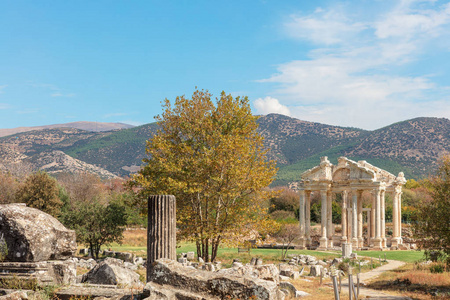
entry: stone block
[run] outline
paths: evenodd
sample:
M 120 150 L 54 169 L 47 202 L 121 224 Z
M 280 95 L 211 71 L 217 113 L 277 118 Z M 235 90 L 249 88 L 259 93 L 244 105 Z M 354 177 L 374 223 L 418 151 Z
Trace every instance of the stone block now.
M 320 276 L 323 269 L 323 267 L 319 265 L 315 265 L 310 267 L 310 276 L 312 276 L 316 277 Z
M 195 252 L 191 251 L 192 252 L 187 252 L 186 254 L 186 258 L 191 261 L 195 259 Z
M 65 227 L 54 217 L 37 209 L 15 204 L 5 204 L 0 206 L 0 236 L 3 236 L 8 248 L 8 252 L 7 261 L 16 262 L 34 262 L 68 258 L 74 255 L 77 249 L 75 231 L 69 230 Z
M 352 244 L 350 243 L 343 243 L 342 246 L 342 257 L 347 258 L 349 258 L 352 253 Z

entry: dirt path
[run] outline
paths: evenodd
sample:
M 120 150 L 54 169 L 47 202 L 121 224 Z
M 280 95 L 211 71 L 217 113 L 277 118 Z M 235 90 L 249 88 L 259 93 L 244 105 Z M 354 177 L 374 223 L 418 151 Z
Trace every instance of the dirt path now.
M 365 273 L 360 273 L 360 282 L 367 283 L 368 281 L 377 277 L 384 272 L 396 269 L 404 265 L 405 263 L 400 261 L 392 260 L 388 260 L 388 263 L 370 271 Z M 382 291 L 367 288 L 363 287 L 360 287 L 360 298 L 365 298 L 381 300 L 411 300 L 411 298 L 403 296 L 394 296 Z M 342 291 L 348 295 L 348 279 L 342 280 Z M 356 275 L 354 278 L 354 282 L 356 282 Z

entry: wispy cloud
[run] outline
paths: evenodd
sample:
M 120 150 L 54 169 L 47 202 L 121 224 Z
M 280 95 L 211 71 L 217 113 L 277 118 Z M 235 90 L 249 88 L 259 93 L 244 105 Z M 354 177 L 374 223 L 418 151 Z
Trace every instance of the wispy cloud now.
M 129 115 L 129 113 L 110 113 L 105 115 L 104 114 L 103 118 L 109 118 L 123 116 Z
M 65 94 L 58 92 L 54 93 L 52 93 L 51 96 L 54 97 L 73 97 L 76 95 L 73 93 L 69 93 Z
M 77 95 L 74 93 L 69 93 L 64 91 L 60 88 L 57 86 L 53 84 L 41 83 L 29 83 L 30 86 L 36 88 L 47 90 L 51 91 L 50 96 L 53 97 L 74 97 Z
M 272 93 L 279 101 L 281 106 L 286 106 L 292 115 L 303 119 L 347 126 L 355 126 L 372 129 L 406 118 L 425 115 L 450 117 L 450 97 L 446 88 L 437 84 L 429 74 L 411 75 L 402 74 L 400 69 L 420 61 L 422 53 L 433 47 L 437 40 L 450 38 L 450 2 L 440 6 L 432 1 L 398 1 L 395 5 L 381 13 L 370 15 L 371 12 L 360 13 L 360 6 L 357 13 L 349 6 L 321 8 L 309 15 L 291 15 L 283 27 L 291 38 L 303 40 L 315 45 L 308 54 L 309 59 L 291 61 L 278 66 L 278 72 L 260 82 L 275 83 L 277 87 Z

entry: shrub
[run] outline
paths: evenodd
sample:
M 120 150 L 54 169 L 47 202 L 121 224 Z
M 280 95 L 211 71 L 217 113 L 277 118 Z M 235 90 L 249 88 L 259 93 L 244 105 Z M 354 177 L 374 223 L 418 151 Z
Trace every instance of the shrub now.
M 433 273 L 444 273 L 445 269 L 445 266 L 444 265 L 439 263 L 440 264 L 434 264 L 430 266 L 430 272 Z

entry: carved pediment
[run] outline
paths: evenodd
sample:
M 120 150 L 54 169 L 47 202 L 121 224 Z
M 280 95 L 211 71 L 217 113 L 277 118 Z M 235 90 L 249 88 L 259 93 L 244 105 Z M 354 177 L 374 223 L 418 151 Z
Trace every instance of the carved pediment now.
M 328 161 L 327 157 L 323 157 L 322 156 L 320 165 L 313 168 L 307 171 L 302 174 L 302 179 L 306 181 L 308 180 L 313 181 L 331 181 L 332 179 L 332 164 Z

